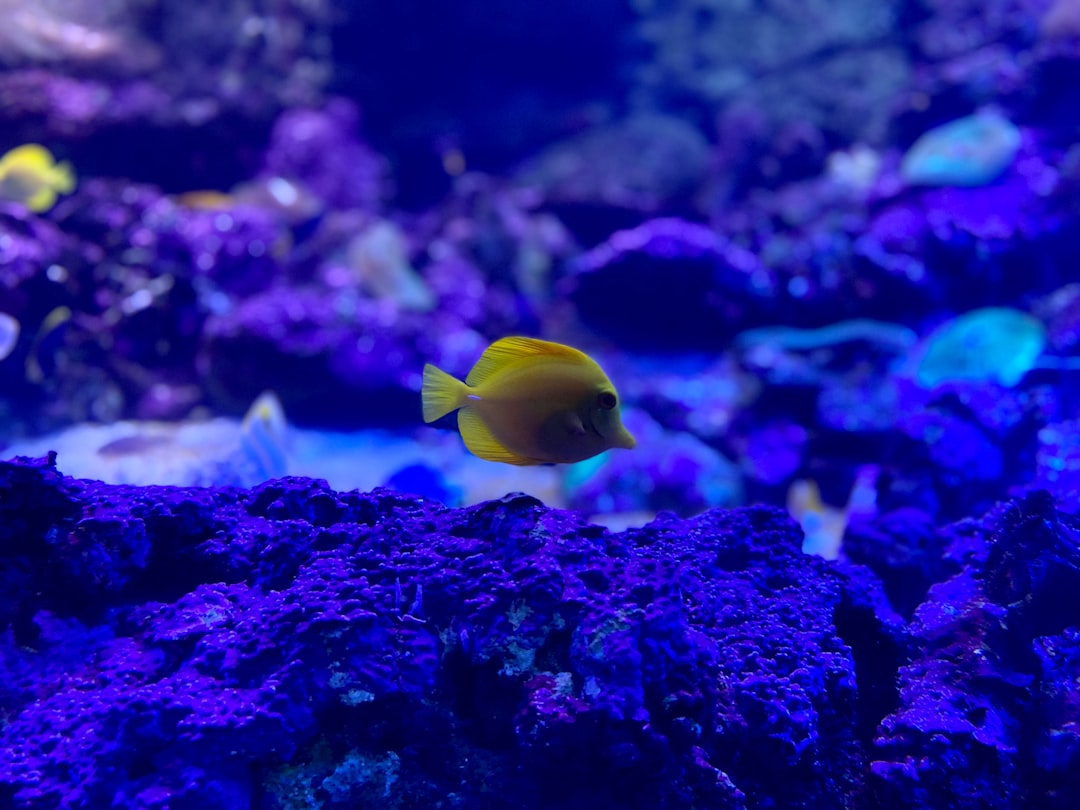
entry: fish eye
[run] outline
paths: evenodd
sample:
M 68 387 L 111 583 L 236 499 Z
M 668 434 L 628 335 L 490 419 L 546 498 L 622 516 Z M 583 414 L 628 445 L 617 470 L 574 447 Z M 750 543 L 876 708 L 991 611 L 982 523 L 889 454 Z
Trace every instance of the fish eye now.
M 597 396 L 597 403 L 600 408 L 604 410 L 611 410 L 615 408 L 617 403 L 616 397 L 613 393 L 604 391 Z

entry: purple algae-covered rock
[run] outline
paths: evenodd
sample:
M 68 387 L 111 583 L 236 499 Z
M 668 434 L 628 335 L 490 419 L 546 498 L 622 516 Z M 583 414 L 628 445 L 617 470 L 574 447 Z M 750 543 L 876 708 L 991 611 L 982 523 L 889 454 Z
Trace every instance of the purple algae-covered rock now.
M 116 307 L 126 314 L 145 308 L 122 302 L 140 287 L 153 294 L 149 300 L 172 296 L 190 300 L 173 300 L 167 311 L 157 311 L 157 318 L 180 320 L 192 318 L 191 306 L 197 303 L 204 310 L 222 306 L 213 296 L 247 295 L 267 287 L 281 271 L 282 250 L 290 236 L 286 227 L 270 209 L 244 204 L 219 208 L 189 207 L 168 196 L 155 186 L 95 178 L 87 181 L 56 209 L 55 216 L 66 232 L 76 235 L 101 254 L 96 257 L 98 281 L 105 283 L 93 290 L 95 300 L 101 308 Z M 138 275 L 146 278 L 139 286 L 131 280 Z
M 460 321 L 462 326 L 481 332 L 494 340 L 509 334 L 538 331 L 535 314 L 526 297 L 519 294 L 510 280 L 495 278 L 472 261 L 453 250 L 426 265 L 423 272 L 424 282 L 438 302 L 438 311 Z M 445 335 L 452 344 L 470 343 L 469 333 L 459 331 Z M 472 360 L 460 371 L 465 374 L 487 345 L 478 346 Z
M 48 214 L 63 231 L 48 239 L 54 225 L 42 219 L 26 220 L 41 236 L 38 251 L 53 251 L 40 257 L 40 266 L 12 295 L 17 302 L 24 293 L 30 307 L 23 324 L 28 343 L 49 311 L 55 318 L 34 349 L 30 374 L 26 382 L 44 402 L 31 410 L 54 421 L 67 422 L 90 418 L 107 421 L 126 415 L 180 417 L 201 398 L 194 358 L 208 312 L 228 309 L 232 297 L 262 290 L 281 272 L 279 251 L 289 232 L 269 211 L 251 206 L 215 211 L 190 209 L 180 205 L 153 186 L 92 178 Z M 10 265 L 14 272 L 21 266 L 21 257 Z
M 1058 102 L 1067 86 L 1053 81 L 1061 78 L 1044 70 L 1045 64 L 1055 53 L 1038 42 L 1040 32 L 1039 19 L 1052 3 L 1047 0 L 1009 0 L 998 7 L 996 13 L 986 14 L 986 6 L 976 0 L 929 0 L 922 5 L 920 17 L 911 27 L 911 46 L 919 65 L 907 94 L 896 107 L 916 108 L 912 115 L 941 115 L 943 109 L 954 109 L 958 105 L 977 105 L 989 101 L 1015 98 L 1025 100 L 1044 94 Z M 911 104 L 912 96 L 920 100 L 919 105 Z
M 754 255 L 708 227 L 675 218 L 653 219 L 631 230 L 616 232 L 606 241 L 576 259 L 562 286 L 586 324 L 625 347 L 649 350 L 710 350 L 724 346 L 735 332 L 764 323 L 775 296 L 775 279 Z
M 157 260 L 175 266 L 185 276 L 192 279 L 203 295 L 246 296 L 268 288 L 282 272 L 284 250 L 290 237 L 287 229 L 272 211 L 252 205 L 240 205 L 224 210 L 187 209 L 162 199 L 160 204 L 146 213 L 142 221 L 147 227 L 141 235 L 151 243 L 146 246 Z M 215 301 L 203 302 L 207 309 L 212 309 Z
M 177 109 L 171 106 L 173 99 L 165 88 L 145 78 L 97 78 L 67 75 L 48 69 L 29 67 L 3 71 L 0 75 L 0 92 L 7 102 L 4 113 L 5 124 L 23 131 L 28 137 L 65 139 L 86 137 L 107 129 L 135 122 L 163 122 L 173 118 Z
M 49 266 L 66 264 L 74 255 L 74 241 L 49 220 L 29 212 L 21 205 L 0 201 L 0 303 L 0 310 L 18 319 L 24 319 L 29 323 L 41 318 L 52 308 L 65 301 L 64 288 L 48 276 Z
M 639 78 L 638 95 L 662 106 L 674 105 L 712 111 L 754 105 L 773 132 L 790 123 L 818 129 L 833 142 L 876 141 L 887 128 L 891 106 L 909 82 L 909 57 L 901 45 L 887 39 L 887 33 L 903 26 L 904 4 L 886 1 L 872 6 L 850 0 L 831 4 L 825 14 L 817 4 L 800 6 L 717 4 L 701 7 L 674 2 L 634 5 L 640 23 L 636 34 L 648 62 L 635 65 Z
M 639 442 L 633 453 L 608 453 L 575 466 L 564 484 L 569 491 L 569 505 L 588 514 L 653 512 L 669 510 L 682 516 L 689 516 L 711 508 L 743 503 L 740 468 L 719 452 L 689 433 L 665 430 L 641 411 L 624 411 L 623 422 Z
M 1058 289 L 1036 303 L 1032 310 L 1046 325 L 1047 347 L 1054 352 L 1066 355 L 1080 355 L 1080 283 L 1073 282 Z
M 839 434 L 870 436 L 889 430 L 900 417 L 900 407 L 902 403 L 898 387 L 889 375 L 857 369 L 849 373 L 824 378 L 817 402 L 817 418 L 821 426 Z
M 977 524 L 962 523 L 944 555 L 963 567 L 950 579 L 931 587 L 927 600 L 915 611 L 912 629 L 918 649 L 910 663 L 900 668 L 898 708 L 881 722 L 871 767 L 879 808 L 923 807 L 1006 808 L 1021 806 L 1068 808 L 1080 801 L 1076 776 L 1080 763 L 1075 734 L 1077 688 L 1074 668 L 1068 676 L 1065 669 L 1075 660 L 1076 632 L 1080 624 L 1080 605 L 1074 597 L 1080 585 L 1080 523 L 1059 511 L 1044 491 L 998 507 Z
M 598 359 L 613 379 L 618 381 L 623 400 L 634 402 L 669 431 L 687 432 L 709 443 L 718 443 L 727 436 L 738 413 L 754 401 L 762 386 L 755 375 L 742 371 L 730 356 L 719 357 L 704 355 L 697 357 L 657 356 L 629 356 L 616 351 Z
M 931 515 L 912 507 L 903 507 L 884 514 L 851 522 L 845 530 L 841 552 L 843 559 L 866 566 L 880 578 L 890 603 L 899 614 L 909 619 L 916 607 L 924 601 L 929 587 L 959 571 L 959 562 L 945 555 L 950 539 L 947 534 L 937 531 Z
M 924 312 L 931 305 L 965 309 L 984 303 L 1009 302 L 1034 293 L 1048 293 L 1071 279 L 1072 240 L 1064 207 L 1071 201 L 1071 191 L 1060 179 L 1057 167 L 1061 156 L 1040 146 L 1029 132 L 1025 134 L 1018 157 L 1001 179 L 983 186 L 910 190 L 878 210 L 854 247 L 865 275 L 893 295 L 897 305 Z
M 1080 421 L 1076 419 L 1050 423 L 1039 431 L 1036 453 L 1036 468 L 1032 481 L 1020 489 L 1042 488 L 1053 492 L 1061 509 L 1075 514 L 1080 513 Z
M 763 493 L 770 493 L 778 497 L 780 488 L 786 488 L 792 478 L 803 466 L 804 457 L 807 453 L 808 433 L 802 426 L 786 420 L 768 419 L 756 423 L 748 416 L 734 426 L 730 444 L 737 450 L 741 469 L 754 493 L 749 500 L 764 500 Z
M 387 194 L 387 167 L 381 157 L 360 140 L 360 114 L 355 104 L 344 98 L 333 98 L 319 108 L 296 108 L 285 111 L 276 121 L 264 161 L 264 174 L 301 181 L 326 204 L 337 209 L 358 208 L 368 210 L 377 209 Z
M 364 297 L 354 288 L 329 289 L 312 285 L 304 288 L 279 286 L 249 298 L 208 320 L 198 362 L 211 395 L 232 408 L 243 410 L 263 389 L 273 389 L 280 397 L 286 413 L 297 420 L 351 427 L 385 424 L 416 424 L 420 419 L 420 376 L 425 361 L 450 370 L 467 370 L 483 350 L 485 341 L 449 312 L 421 313 L 400 310 L 392 300 Z
M 1048 718 L 1047 727 L 1041 730 L 1036 746 L 1035 758 L 1042 779 L 1055 786 L 1048 807 L 1064 808 L 1080 794 L 1080 774 L 1076 765 L 1080 757 L 1080 696 L 1076 687 L 1076 674 L 1080 669 L 1080 630 L 1071 626 L 1061 633 L 1037 639 L 1033 646 L 1039 661 L 1038 679 L 1040 686 L 1039 715 Z
M 23 808 L 106 806 L 293 807 L 296 794 L 309 796 L 308 806 L 418 806 L 455 793 L 464 806 L 503 808 L 834 806 L 870 808 L 866 779 L 871 732 L 896 703 L 893 679 L 907 647 L 906 633 L 869 571 L 802 555 L 798 528 L 777 509 L 714 510 L 687 522 L 668 517 L 619 535 L 519 494 L 459 511 L 387 491 L 334 493 L 321 481 L 286 478 L 250 490 L 117 487 L 63 478 L 48 461 L 0 463 L 0 561 L 4 581 L 0 660 L 14 676 L 0 686 L 0 797 Z
M 22 139 L 105 136 L 113 150 L 145 146 L 145 124 L 185 136 L 211 122 L 218 123 L 218 134 L 265 120 L 286 105 L 315 101 L 329 76 L 325 8 L 281 5 L 257 15 L 246 5 L 212 1 L 196 8 L 166 0 L 149 10 L 140 3 L 46 2 L 11 0 L 0 46 L 7 69 L 0 77 L 0 93 L 6 101 L 0 116 L 8 127 L 22 132 Z
M 678 117 L 655 114 L 644 114 L 600 126 L 550 147 L 523 165 L 517 175 L 517 182 L 537 192 L 544 206 L 556 212 L 589 245 L 610 234 L 611 230 L 598 234 L 598 226 L 618 222 L 621 227 L 639 224 L 650 216 L 694 208 L 693 197 L 700 189 L 709 168 L 710 151 L 704 135 L 688 122 Z
M 451 306 L 445 293 L 454 291 L 456 273 L 462 273 L 461 287 L 469 292 L 463 304 L 471 310 L 484 307 L 491 322 L 484 332 L 495 337 L 505 335 L 503 320 L 511 310 L 517 320 L 526 320 L 530 325 L 515 327 L 533 332 L 541 331 L 538 320 L 553 301 L 552 280 L 557 268 L 581 250 L 565 225 L 542 205 L 542 198 L 531 188 L 508 185 L 498 177 L 468 171 L 455 179 L 450 195 L 439 207 L 414 219 L 410 228 L 415 244 L 422 245 L 430 261 L 423 273 L 433 287 L 439 274 L 442 290 L 439 295 L 444 307 Z
M 885 462 L 894 483 L 889 498 L 897 497 L 897 503 L 882 504 L 886 511 L 902 505 L 916 506 L 944 520 L 954 520 L 984 511 L 997 499 L 1005 497 L 1011 487 L 1028 482 L 1035 472 L 1034 448 L 1039 430 L 1056 418 L 1059 405 L 1051 389 L 1040 385 L 1010 389 L 996 384 L 949 383 L 931 392 L 921 392 L 903 385 L 901 413 L 892 432 L 895 439 L 888 451 Z M 903 489 L 913 494 L 913 500 L 904 501 Z

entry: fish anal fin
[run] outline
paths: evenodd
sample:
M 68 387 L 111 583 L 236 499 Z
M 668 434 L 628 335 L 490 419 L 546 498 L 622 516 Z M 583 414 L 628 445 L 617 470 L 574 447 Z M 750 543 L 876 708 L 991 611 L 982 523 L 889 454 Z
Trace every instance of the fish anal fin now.
M 495 437 L 479 415 L 472 408 L 466 407 L 458 412 L 458 426 L 465 444 L 469 451 L 478 457 L 490 461 L 512 464 L 521 466 L 534 465 L 535 461 L 527 457 L 517 454 L 503 446 Z
M 31 195 L 25 202 L 26 208 L 35 213 L 41 213 L 47 211 L 52 208 L 55 203 L 57 198 L 57 193 L 50 187 L 46 186 L 41 188 Z
M 461 407 L 467 395 L 467 388 L 461 381 L 431 364 L 426 364 L 423 371 L 422 392 L 421 390 L 424 422 L 430 423 Z
M 588 356 L 574 348 L 553 342 L 527 337 L 514 336 L 500 339 L 487 348 L 465 380 L 467 384 L 474 387 L 482 384 L 509 366 L 525 358 L 553 357 L 580 364 L 592 364 L 593 362 Z

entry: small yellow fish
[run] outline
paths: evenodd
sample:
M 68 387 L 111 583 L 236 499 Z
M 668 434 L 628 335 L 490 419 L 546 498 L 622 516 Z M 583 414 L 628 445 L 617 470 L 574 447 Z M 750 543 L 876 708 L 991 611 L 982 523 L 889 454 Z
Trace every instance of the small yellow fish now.
M 482 459 L 519 465 L 579 462 L 612 448 L 634 449 L 636 441 L 620 422 L 616 389 L 597 363 L 579 350 L 556 343 L 524 337 L 508 337 L 495 342 L 486 350 L 463 382 L 429 364 L 424 366 L 422 392 L 423 416 L 430 423 L 458 409 L 458 426 L 468 450 Z
M 29 210 L 40 213 L 48 210 L 55 204 L 58 194 L 70 193 L 75 188 L 75 177 L 71 165 L 66 162 L 56 163 L 50 151 L 39 144 L 25 144 L 8 151 L 0 160 L 0 199 L 23 203 Z
M 181 206 L 192 210 L 211 211 L 226 211 L 237 206 L 237 200 L 233 195 L 221 191 L 209 189 L 200 189 L 176 194 L 175 200 Z

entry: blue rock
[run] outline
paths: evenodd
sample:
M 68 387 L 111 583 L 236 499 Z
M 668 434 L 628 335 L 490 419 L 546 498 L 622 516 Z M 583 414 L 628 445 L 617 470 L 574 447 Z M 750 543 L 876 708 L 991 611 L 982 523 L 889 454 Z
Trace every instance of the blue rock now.
M 981 112 L 945 124 L 928 131 L 913 144 L 903 158 L 901 172 L 903 180 L 910 185 L 939 186 L 981 186 L 993 182 L 1012 164 L 1020 147 L 1021 134 L 1018 128 L 1002 116 L 991 112 Z

